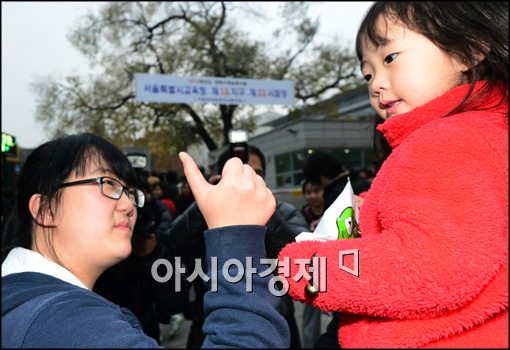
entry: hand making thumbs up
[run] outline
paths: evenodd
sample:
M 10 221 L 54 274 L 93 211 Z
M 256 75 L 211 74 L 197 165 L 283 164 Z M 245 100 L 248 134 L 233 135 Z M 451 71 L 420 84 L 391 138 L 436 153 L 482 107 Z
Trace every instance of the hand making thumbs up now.
M 276 204 L 275 198 L 261 177 L 255 173 L 251 167 L 242 163 L 240 159 L 235 157 L 228 160 L 223 169 L 221 180 L 216 186 L 207 182 L 191 157 L 182 151 L 179 156 L 183 164 L 184 172 L 199 208 L 207 223 L 209 229 L 234 225 L 265 225 L 274 212 Z

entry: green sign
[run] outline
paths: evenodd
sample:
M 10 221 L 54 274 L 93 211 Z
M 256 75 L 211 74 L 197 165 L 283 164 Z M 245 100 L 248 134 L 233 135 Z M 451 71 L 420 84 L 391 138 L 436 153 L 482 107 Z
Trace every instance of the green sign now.
M 17 146 L 16 139 L 15 137 L 11 135 L 6 133 L 2 133 L 1 147 L 2 153 L 3 154 L 15 156 L 17 155 Z

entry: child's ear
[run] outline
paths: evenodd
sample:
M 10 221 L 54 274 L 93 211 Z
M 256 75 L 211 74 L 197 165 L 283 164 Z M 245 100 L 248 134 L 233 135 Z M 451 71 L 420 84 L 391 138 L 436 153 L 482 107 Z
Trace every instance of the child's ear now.
M 465 73 L 469 71 L 471 68 L 470 62 L 467 60 L 463 58 L 461 59 L 454 58 L 454 61 L 455 69 L 461 73 Z
M 468 63 L 459 63 L 460 67 L 459 70 L 460 68 L 461 73 L 465 73 L 469 71 L 470 69 L 470 67 Z
M 458 63 L 461 65 L 460 69 L 463 74 L 471 69 L 471 64 L 473 64 L 473 67 L 479 65 L 486 57 L 489 52 L 491 46 L 487 45 L 483 45 L 481 49 L 482 50 L 473 49 L 471 54 L 470 56 L 472 60 L 463 59 Z
M 34 221 L 39 225 L 45 227 L 54 226 L 54 219 L 48 203 L 45 197 L 40 194 L 35 194 L 30 197 L 29 203 L 29 210 Z M 45 205 L 49 207 L 47 207 L 40 211 L 41 205 Z

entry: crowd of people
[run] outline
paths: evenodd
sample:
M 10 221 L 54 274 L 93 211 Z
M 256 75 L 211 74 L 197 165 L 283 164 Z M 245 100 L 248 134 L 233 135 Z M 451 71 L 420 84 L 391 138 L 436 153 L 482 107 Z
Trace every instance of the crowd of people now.
M 217 158 L 217 176 L 206 176 L 187 153 L 179 153 L 185 175 L 179 179 L 174 171 L 145 174 L 133 168 L 124 154 L 108 140 L 90 133 L 66 135 L 44 143 L 31 152 L 21 169 L 15 194 L 8 192 L 2 210 L 2 348 L 18 347 L 53 348 L 98 347 L 160 348 L 164 326 L 187 319 L 192 322 L 186 347 L 310 348 L 431 347 L 508 348 L 508 2 L 375 2 L 360 25 L 355 46 L 372 107 L 377 113 L 375 153 L 381 156 L 373 168 L 347 169 L 335 154 L 319 150 L 308 156 L 303 169 L 302 193 L 305 204 L 300 208 L 275 198 L 265 182 L 266 160 L 259 148 L 249 144 L 246 164 L 227 150 Z M 357 235 L 344 239 L 295 241 L 300 232 L 313 232 L 325 214 L 350 182 L 359 216 Z M 319 290 L 315 284 L 318 273 L 327 274 L 327 288 Z M 322 335 L 321 313 L 331 312 L 331 321 Z M 296 320 L 294 302 L 305 303 L 302 320 Z M 170 269 L 172 277 L 160 280 Z

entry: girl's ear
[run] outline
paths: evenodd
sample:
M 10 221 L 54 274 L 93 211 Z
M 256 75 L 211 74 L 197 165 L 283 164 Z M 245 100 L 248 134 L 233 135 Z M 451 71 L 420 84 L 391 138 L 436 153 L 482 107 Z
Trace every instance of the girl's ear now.
M 49 227 L 54 226 L 54 221 L 53 216 L 49 208 L 45 208 L 40 212 L 41 205 L 44 205 L 46 200 L 41 194 L 35 194 L 30 197 L 29 203 L 29 210 L 34 221 L 39 225 L 45 227 Z
M 470 68 L 468 64 L 466 63 L 460 63 L 460 71 L 463 73 L 465 73 L 470 70 Z
M 470 69 L 470 63 L 468 60 L 461 58 L 453 57 L 453 64 L 455 65 L 455 69 L 459 72 L 461 73 L 465 73 L 469 71 Z
M 473 49 L 471 55 L 469 56 L 473 59 L 471 60 L 463 59 L 457 63 L 460 64 L 460 69 L 463 74 L 471 69 L 470 63 L 471 65 L 473 62 L 473 66 L 477 66 L 478 65 L 485 59 L 488 54 L 490 49 L 490 45 L 485 45 L 481 44 L 483 45 L 481 50 L 479 50 Z

